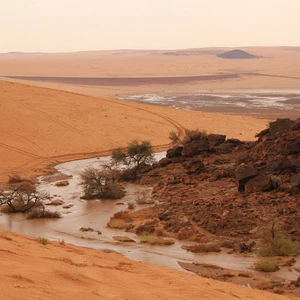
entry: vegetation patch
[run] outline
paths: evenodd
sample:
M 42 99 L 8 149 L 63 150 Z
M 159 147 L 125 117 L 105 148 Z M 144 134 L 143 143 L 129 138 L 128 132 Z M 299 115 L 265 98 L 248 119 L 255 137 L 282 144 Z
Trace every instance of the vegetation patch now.
M 274 272 L 280 269 L 278 267 L 274 262 L 266 261 L 259 261 L 255 263 L 255 268 L 257 271 L 266 272 Z
M 42 243 L 40 244 L 46 245 L 50 243 L 48 239 L 44 237 L 38 237 L 37 240 L 37 242 Z
M 215 252 L 219 252 L 221 251 L 220 246 L 220 244 L 216 243 L 197 243 L 195 244 L 186 246 L 184 245 L 183 244 L 182 248 L 188 251 L 195 253 L 200 253 Z
M 290 238 L 285 236 L 279 235 L 275 235 L 275 236 L 267 240 L 264 246 L 260 248 L 259 253 L 259 255 L 264 257 L 277 256 L 288 256 L 297 255 L 299 252 L 299 245 L 291 240 Z
M 43 208 L 38 208 L 32 209 L 29 213 L 27 217 L 27 219 L 34 219 L 51 218 L 61 218 L 61 214 L 59 212 L 55 211 L 56 212 L 49 211 Z
M 158 237 L 154 235 L 146 233 L 143 233 L 140 237 L 140 242 L 143 243 L 147 243 L 153 245 L 162 245 L 166 246 L 168 245 L 172 245 L 174 244 L 174 240 L 170 239 L 162 238 L 163 237 Z
M 90 168 L 86 170 L 81 175 L 84 193 L 82 198 L 87 200 L 100 198 L 105 199 L 119 199 L 125 196 L 125 192 L 124 188 L 121 184 L 117 182 L 114 172 L 109 170 L 99 170 L 94 168 Z

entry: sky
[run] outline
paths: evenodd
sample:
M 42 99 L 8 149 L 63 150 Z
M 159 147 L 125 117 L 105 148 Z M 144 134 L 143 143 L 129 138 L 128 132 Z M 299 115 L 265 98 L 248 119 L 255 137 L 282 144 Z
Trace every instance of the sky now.
M 214 47 L 263 46 L 300 46 L 300 0 L 0 0 L 0 53 L 16 51 L 27 52 L 67 52 L 91 50 L 131 49 L 172 49 Z

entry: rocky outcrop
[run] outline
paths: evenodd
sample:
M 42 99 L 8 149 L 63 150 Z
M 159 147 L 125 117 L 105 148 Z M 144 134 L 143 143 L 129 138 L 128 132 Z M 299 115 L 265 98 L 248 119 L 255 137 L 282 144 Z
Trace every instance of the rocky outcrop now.
M 146 210 L 150 221 L 136 231 L 140 232 L 154 232 L 157 226 L 165 231 L 182 238 L 192 238 L 196 241 L 201 242 L 206 241 L 208 235 L 210 242 L 216 234 L 235 238 L 248 236 L 252 238 L 260 234 L 269 225 L 276 220 L 288 234 L 300 239 L 300 171 L 300 148 L 298 144 L 300 137 L 300 119 L 293 121 L 285 119 L 271 122 L 270 127 L 258 134 L 257 142 L 243 142 L 236 139 L 227 139 L 222 135 L 208 135 L 202 134 L 182 147 L 175 147 L 167 151 L 167 157 L 161 160 L 157 166 L 142 177 L 141 183 L 153 185 L 153 196 L 158 204 Z

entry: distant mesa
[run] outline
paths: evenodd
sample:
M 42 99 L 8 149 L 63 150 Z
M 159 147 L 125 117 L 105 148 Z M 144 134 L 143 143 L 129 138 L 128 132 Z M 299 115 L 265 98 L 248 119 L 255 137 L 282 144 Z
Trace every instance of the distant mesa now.
M 242 50 L 236 49 L 237 50 L 233 50 L 216 55 L 221 58 L 228 59 L 248 59 L 261 58 L 261 56 L 257 56 L 249 53 Z

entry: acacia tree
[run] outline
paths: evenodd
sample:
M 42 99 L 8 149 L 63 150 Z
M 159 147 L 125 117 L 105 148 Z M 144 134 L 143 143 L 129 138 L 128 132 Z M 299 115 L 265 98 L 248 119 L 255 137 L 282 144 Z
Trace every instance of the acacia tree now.
M 129 169 L 133 170 L 136 175 L 140 170 L 142 165 L 146 165 L 151 164 L 154 160 L 153 149 L 150 141 L 140 141 L 134 140 L 128 143 L 127 147 L 118 149 L 113 152 L 111 157 L 113 162 L 119 164 L 123 164 L 129 168 Z
M 115 171 L 111 171 L 106 168 L 102 169 L 89 168 L 84 171 L 81 175 L 84 193 L 83 199 L 93 199 L 98 198 L 109 199 L 107 198 L 114 199 L 118 199 L 122 198 L 125 194 L 124 189 L 117 181 L 116 175 Z
M 9 211 L 14 212 L 27 212 L 31 210 L 31 209 L 39 204 L 44 200 L 49 199 L 49 195 L 37 191 L 34 185 L 29 182 L 25 181 L 15 185 L 11 185 L 5 190 L 0 192 L 0 203 L 1 205 L 5 204 L 9 207 Z

